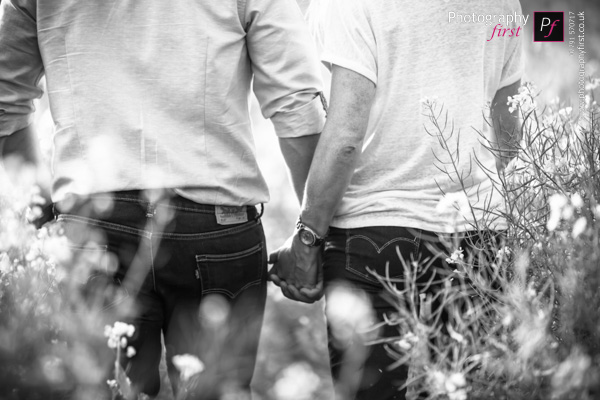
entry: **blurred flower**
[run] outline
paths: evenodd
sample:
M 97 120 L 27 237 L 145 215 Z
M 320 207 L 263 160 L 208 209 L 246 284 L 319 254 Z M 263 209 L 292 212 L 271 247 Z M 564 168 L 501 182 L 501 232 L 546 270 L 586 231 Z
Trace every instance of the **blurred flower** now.
M 447 193 L 441 198 L 436 207 L 436 212 L 441 213 L 452 212 L 457 211 L 464 215 L 470 210 L 470 204 L 468 198 L 464 192 L 456 192 L 454 193 Z
M 47 379 L 51 382 L 58 384 L 62 383 L 66 379 L 66 375 L 64 371 L 64 366 L 63 360 L 55 356 L 44 356 L 41 360 L 42 371 Z
M 562 118 L 567 119 L 571 117 L 572 111 L 572 107 L 566 107 L 559 110 L 558 113 Z
M 344 340 L 348 339 L 357 333 L 361 334 L 369 328 L 370 328 L 373 322 L 373 312 L 371 304 L 365 294 L 361 291 L 356 290 L 343 286 L 334 286 L 329 292 L 326 298 L 326 305 L 325 312 L 334 337 Z
M 512 253 L 511 249 L 509 247 L 505 246 L 503 248 L 499 249 L 496 255 L 497 260 L 498 259 L 502 259 L 510 257 L 510 256 Z
M 579 237 L 586 229 L 587 225 L 587 219 L 584 217 L 580 217 L 574 224 L 572 230 L 572 237 L 575 238 Z
M 447 375 L 443 372 L 438 370 L 434 370 L 428 374 L 428 383 L 433 393 L 444 394 L 448 397 L 449 400 L 467 400 L 467 389 L 466 391 L 467 382 L 463 373 L 458 372 L 454 372 Z
M 571 352 L 571 353 L 563 362 L 559 364 L 557 369 L 552 379 L 552 385 L 556 394 L 560 397 L 560 395 L 568 393 L 583 386 L 586 374 L 592 365 L 592 361 L 589 356 L 585 354 L 582 350 L 576 347 Z
M 276 382 L 273 388 L 274 398 L 281 400 L 311 400 L 315 398 L 315 394 L 320 385 L 320 378 L 307 363 L 296 363 L 289 366 L 282 371 L 279 378 Z
M 12 266 L 9 257 L 6 253 L 1 253 L 0 256 L 0 274 L 5 274 L 9 273 L 12 269 Z
M 583 207 L 584 206 L 584 202 L 582 198 L 578 193 L 573 193 L 575 194 L 572 194 L 570 199 L 572 206 L 579 209 Z
M 407 351 L 411 349 L 415 344 L 419 342 L 419 338 L 414 333 L 410 332 L 409 332 L 403 336 L 400 340 L 396 341 L 396 346 L 403 350 Z
M 550 216 L 547 222 L 547 227 L 549 231 L 553 231 L 557 228 L 559 224 L 561 219 L 570 219 L 573 214 L 573 209 L 569 204 L 569 200 L 566 196 L 556 193 L 551 196 L 549 200 L 550 212 Z
M 118 389 L 118 384 L 116 380 L 107 380 L 107 382 L 106 382 L 109 387 L 110 388 L 114 390 Z
M 460 248 L 456 250 L 449 256 L 451 257 L 446 258 L 446 262 L 449 264 L 455 264 L 464 259 L 464 256 L 462 247 L 458 247 Z
M 587 83 L 586 82 L 585 90 L 588 91 L 594 90 L 600 86 L 600 78 L 594 78 L 589 80 L 591 81 Z
M 172 361 L 175 367 L 179 370 L 180 374 L 180 379 L 185 382 L 195 375 L 201 373 L 204 369 L 204 365 L 196 356 L 188 354 L 181 355 L 177 355 L 172 358 Z
M 104 331 L 104 336 L 108 338 L 108 347 L 114 349 L 118 347 L 122 347 L 123 348 L 127 347 L 127 340 L 125 336 L 132 337 L 135 331 L 135 327 L 132 325 L 117 321 L 112 327 L 110 325 L 106 325 Z
M 446 393 L 450 400 L 466 400 L 467 398 L 466 387 L 467 383 L 464 374 L 455 372 L 453 373 L 446 379 L 445 384 Z
M 132 358 L 133 357 L 137 354 L 135 348 L 131 347 L 133 346 L 128 346 L 130 347 L 127 347 L 127 351 L 126 354 L 128 358 Z

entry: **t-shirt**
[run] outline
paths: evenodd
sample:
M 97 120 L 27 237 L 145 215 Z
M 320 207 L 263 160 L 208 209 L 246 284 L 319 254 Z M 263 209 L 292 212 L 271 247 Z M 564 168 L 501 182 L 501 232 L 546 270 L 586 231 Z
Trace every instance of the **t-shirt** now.
M 494 16 L 522 14 L 518 0 L 455 0 L 451 1 L 357 0 L 328 0 L 311 11 L 322 53 L 321 58 L 326 65 L 334 64 L 359 73 L 376 84 L 376 93 L 359 162 L 346 192 L 336 212 L 332 225 L 341 228 L 352 228 L 368 226 L 403 226 L 435 231 L 462 231 L 474 229 L 476 221 L 497 229 L 505 228 L 505 221 L 497 216 L 502 209 L 503 199 L 491 181 L 498 181 L 494 156 L 488 149 L 493 132 L 485 117 L 489 114 L 489 105 L 498 89 L 517 82 L 522 74 L 522 43 L 524 26 L 513 24 L 504 36 L 491 36 L 496 23 L 458 22 L 449 15 L 490 15 Z M 467 200 L 474 209 L 473 214 L 466 205 Z M 430 117 L 436 115 L 437 123 Z

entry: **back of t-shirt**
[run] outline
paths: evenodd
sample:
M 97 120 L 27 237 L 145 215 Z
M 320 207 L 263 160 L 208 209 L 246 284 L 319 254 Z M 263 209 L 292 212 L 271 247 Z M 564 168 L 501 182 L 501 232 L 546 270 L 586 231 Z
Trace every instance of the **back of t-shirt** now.
M 374 82 L 377 88 L 360 161 L 332 225 L 344 228 L 387 225 L 406 226 L 434 231 L 463 230 L 473 229 L 474 219 L 490 221 L 489 210 L 493 213 L 502 205 L 501 196 L 493 188 L 488 172 L 495 174 L 495 156 L 485 148 L 494 135 L 486 120 L 490 104 L 497 90 L 518 81 L 522 73 L 522 45 L 524 24 L 518 0 L 438 0 L 426 1 L 380 0 L 321 0 L 320 6 L 312 10 L 312 17 L 316 18 L 323 62 L 340 66 L 361 74 Z M 469 201 L 475 210 L 475 219 L 469 210 L 462 215 L 452 208 L 437 207 L 445 192 L 450 198 L 461 198 L 464 184 Z M 491 225 L 501 229 L 505 223 L 500 219 Z M 508 25 L 507 16 L 521 21 Z M 437 116 L 437 126 L 431 118 L 431 114 Z

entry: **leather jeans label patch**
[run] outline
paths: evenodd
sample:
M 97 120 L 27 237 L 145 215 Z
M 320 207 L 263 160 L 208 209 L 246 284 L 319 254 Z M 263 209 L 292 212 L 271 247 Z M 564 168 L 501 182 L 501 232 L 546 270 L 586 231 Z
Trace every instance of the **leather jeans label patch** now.
M 248 217 L 246 207 L 242 206 L 215 206 L 215 213 L 218 225 L 230 225 L 244 223 L 248 221 Z

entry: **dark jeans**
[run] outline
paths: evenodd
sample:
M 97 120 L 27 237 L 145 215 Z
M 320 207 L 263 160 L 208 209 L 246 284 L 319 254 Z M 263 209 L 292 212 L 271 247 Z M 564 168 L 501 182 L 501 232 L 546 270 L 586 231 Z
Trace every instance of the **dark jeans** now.
M 381 276 L 400 280 L 404 278 L 405 270 L 400 255 L 411 267 L 411 261 L 426 261 L 432 265 L 416 280 L 425 286 L 432 274 L 436 275 L 433 280 L 439 282 L 443 280 L 443 270 L 454 269 L 445 262 L 448 251 L 436 233 L 416 229 L 390 226 L 350 229 L 331 228 L 325 244 L 323 266 L 324 279 L 327 287 L 337 283 L 348 284 L 353 288 L 363 291 L 367 294 L 371 301 L 378 320 L 383 321 L 386 314 L 390 316 L 397 311 L 393 305 L 384 295 L 386 291 L 383 285 L 369 270 Z M 370 400 L 405 399 L 406 390 L 397 390 L 406 382 L 408 369 L 405 365 L 390 371 L 386 370 L 395 360 L 390 357 L 383 344 L 371 345 L 363 367 L 359 386 L 355 399 Z M 329 347 L 332 373 L 335 383 L 340 377 L 340 371 L 351 350 L 335 340 L 329 328 Z M 478 245 L 479 237 L 476 233 L 468 232 L 456 243 L 465 250 L 465 261 L 472 254 L 479 257 Z M 398 327 L 385 324 L 380 332 L 381 337 L 399 337 Z M 435 291 L 441 284 L 435 284 L 427 288 L 427 292 Z M 497 233 L 489 232 L 492 238 L 498 238 Z M 395 284 L 402 290 L 402 282 Z
M 229 225 L 218 225 L 214 206 L 202 205 L 178 196 L 149 201 L 138 191 L 91 195 L 84 199 L 78 198 L 58 205 L 58 221 L 64 225 L 67 236 L 80 254 L 99 252 L 111 255 L 102 264 L 92 268 L 84 288 L 86 299 L 105 309 L 133 306 L 126 321 L 134 325 L 137 331 L 130 342 L 137 354 L 131 358 L 123 357 L 122 363 L 136 391 L 156 396 L 160 388 L 159 365 L 161 358 L 161 333 L 164 337 L 169 376 L 176 392 L 180 389 L 178 372 L 172 362 L 173 355 L 194 354 L 204 363 L 205 370 L 193 382 L 194 389 L 187 398 L 219 399 L 224 389 L 248 390 L 253 373 L 266 298 L 266 252 L 264 234 L 258 213 L 254 207 L 246 207 L 248 222 Z M 113 285 L 119 290 L 110 290 Z

